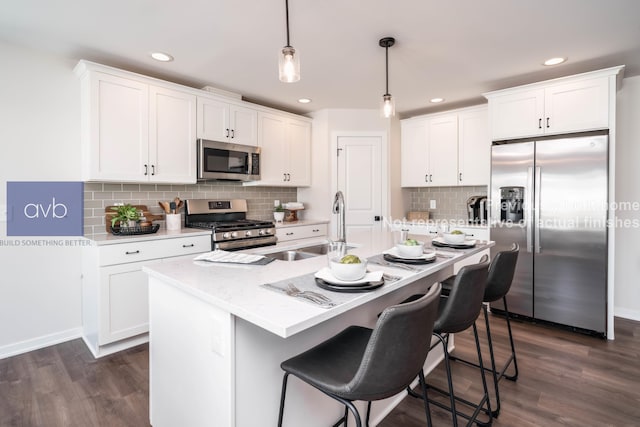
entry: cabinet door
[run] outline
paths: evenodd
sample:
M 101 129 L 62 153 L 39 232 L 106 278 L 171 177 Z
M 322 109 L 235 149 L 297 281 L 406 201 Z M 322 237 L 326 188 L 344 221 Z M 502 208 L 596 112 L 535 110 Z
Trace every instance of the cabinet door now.
M 99 345 L 103 345 L 144 333 L 148 332 L 148 276 L 142 270 L 142 265 L 150 265 L 160 262 L 156 260 L 103 267 L 100 274 L 100 301 L 99 305 L 100 317 Z
M 149 123 L 150 133 L 148 177 L 151 182 L 178 183 L 196 183 L 196 96 L 174 90 L 151 86 L 150 91 L 150 118 Z
M 148 163 L 148 146 L 149 142 L 148 125 L 149 114 L 148 85 L 136 81 L 96 72 L 91 75 L 89 91 L 86 95 L 90 111 L 85 131 L 88 138 L 83 144 L 85 151 L 84 161 L 88 167 L 84 174 L 86 180 L 98 181 L 139 182 L 146 179 L 144 165 Z
M 230 135 L 230 108 L 229 104 L 215 99 L 203 97 L 197 97 L 197 130 L 196 135 L 198 139 L 205 139 L 217 141 L 227 142 Z
M 429 186 L 457 186 L 458 174 L 457 168 L 458 164 L 458 135 L 457 114 L 452 114 L 429 119 L 428 124 L 428 134 L 427 138 L 428 142 Z
M 493 141 L 542 135 L 544 131 L 543 125 L 544 111 L 544 89 L 535 89 L 537 90 L 522 91 L 512 94 L 502 95 L 490 98 L 489 102 L 491 137 Z
M 265 184 L 282 185 L 286 184 L 286 178 L 285 169 L 288 165 L 288 159 L 286 133 L 287 122 L 286 118 L 278 115 L 259 112 L 258 116 L 259 144 L 261 148 L 261 183 Z
M 290 119 L 287 124 L 288 142 L 288 155 L 287 184 L 294 186 L 311 186 L 311 125 L 309 122 L 293 120 Z
M 545 115 L 544 126 L 546 134 L 557 134 L 571 132 L 604 129 L 609 128 L 609 81 L 608 77 L 604 77 L 553 86 L 545 89 Z
M 490 177 L 490 163 L 491 143 L 488 131 L 488 111 L 486 107 L 481 109 L 463 112 L 458 115 L 458 125 L 459 129 L 458 140 L 458 185 L 488 185 Z
M 230 137 L 229 141 L 238 144 L 258 146 L 257 125 L 257 111 L 246 107 L 232 105 L 229 107 L 230 123 Z
M 427 148 L 427 119 L 410 119 L 401 122 L 401 187 L 421 187 L 427 185 L 428 177 L 428 170 L 427 159 L 428 155 Z

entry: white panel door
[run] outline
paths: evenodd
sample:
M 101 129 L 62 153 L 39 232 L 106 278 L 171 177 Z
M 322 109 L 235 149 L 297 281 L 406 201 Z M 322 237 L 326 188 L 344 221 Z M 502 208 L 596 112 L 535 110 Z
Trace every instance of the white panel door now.
M 458 167 L 457 163 L 458 155 L 458 123 L 456 114 L 451 114 L 443 116 L 429 119 L 428 126 L 428 142 L 429 186 L 453 186 L 457 185 L 458 179 Z
M 149 151 L 149 180 L 153 182 L 176 183 L 196 183 L 196 96 L 169 89 L 151 86 L 150 90 Z
M 585 131 L 609 128 L 609 80 L 607 76 L 602 78 L 592 79 L 553 86 L 545 89 L 545 119 L 544 123 L 545 133 L 556 134 L 579 131 Z
M 481 109 L 464 112 L 459 114 L 458 119 L 459 132 L 458 137 L 458 185 L 472 185 L 477 186 L 484 185 L 488 185 L 490 180 L 491 144 L 488 129 L 488 120 L 487 107 Z
M 345 199 L 345 222 L 348 236 L 349 230 L 358 229 L 366 229 L 373 230 L 382 228 L 382 163 L 381 159 L 382 145 L 382 136 L 338 136 L 337 142 L 338 150 L 338 189 L 343 192 Z
M 258 145 L 257 120 L 257 110 L 240 106 L 232 105 L 229 107 L 230 123 L 230 142 L 238 144 L 256 146 Z
M 311 185 L 311 123 L 303 121 L 289 120 L 287 127 L 288 132 L 288 174 L 289 184 L 297 186 L 307 186 Z
M 544 132 L 543 128 L 544 106 L 544 89 L 537 89 L 533 90 L 521 91 L 516 93 L 497 96 L 489 99 L 490 110 L 491 136 L 493 141 L 527 137 L 542 135 Z
M 197 124 L 197 138 L 218 141 L 227 142 L 230 134 L 229 124 L 230 118 L 229 104 L 215 99 L 203 97 L 197 97 L 197 104 L 198 115 Z
M 282 185 L 286 183 L 287 176 L 285 172 L 288 165 L 286 130 L 287 119 L 282 116 L 262 112 L 258 114 L 258 123 L 259 145 L 262 149 L 261 153 L 260 162 L 261 181 L 275 185 Z
M 426 186 L 428 183 L 428 168 L 427 123 L 427 119 L 413 119 L 409 120 L 402 120 L 401 125 L 401 187 L 415 187 Z
M 148 85 L 132 80 L 96 72 L 91 84 L 91 101 L 89 149 L 90 153 L 88 157 L 91 164 L 86 178 L 90 180 L 142 181 L 146 179 L 144 165 L 148 163 L 148 149 L 149 139 L 148 128 L 149 112 Z

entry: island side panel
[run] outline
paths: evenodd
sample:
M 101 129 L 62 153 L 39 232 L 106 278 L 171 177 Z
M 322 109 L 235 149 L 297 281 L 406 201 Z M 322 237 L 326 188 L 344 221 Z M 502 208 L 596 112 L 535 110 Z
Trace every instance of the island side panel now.
M 150 277 L 149 286 L 150 319 L 150 421 L 153 427 L 200 426 L 235 427 L 235 388 L 234 383 L 235 361 L 235 318 L 227 312 L 221 310 L 173 287 L 156 278 Z

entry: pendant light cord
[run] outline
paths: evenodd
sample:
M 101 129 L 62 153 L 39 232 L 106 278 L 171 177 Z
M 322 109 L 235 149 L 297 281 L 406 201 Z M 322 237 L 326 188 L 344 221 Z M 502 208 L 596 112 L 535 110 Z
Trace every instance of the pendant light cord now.
M 385 48 L 386 54 L 386 91 L 385 95 L 389 95 L 389 91 L 388 89 L 389 83 L 388 85 L 389 80 L 388 63 L 388 48 L 389 50 L 388 44 Z
M 288 4 L 288 0 L 285 0 L 286 14 L 286 31 L 287 43 L 286 47 L 291 47 L 290 44 L 289 25 L 289 15 Z

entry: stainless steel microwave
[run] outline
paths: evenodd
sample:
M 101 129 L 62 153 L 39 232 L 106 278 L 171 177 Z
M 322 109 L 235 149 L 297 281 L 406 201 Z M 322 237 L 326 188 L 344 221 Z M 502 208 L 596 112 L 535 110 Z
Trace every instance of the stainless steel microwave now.
M 260 147 L 198 139 L 197 144 L 197 177 L 199 181 L 212 180 L 252 181 L 260 179 Z

